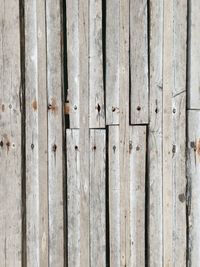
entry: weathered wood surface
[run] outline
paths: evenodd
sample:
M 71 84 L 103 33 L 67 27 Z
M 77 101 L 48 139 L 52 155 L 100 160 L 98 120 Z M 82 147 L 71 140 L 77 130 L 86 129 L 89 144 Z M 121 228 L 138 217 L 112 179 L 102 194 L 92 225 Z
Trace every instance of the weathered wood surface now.
M 22 240 L 21 236 L 22 232 L 21 181 L 21 104 L 20 106 L 22 88 L 21 83 L 20 54 L 20 25 L 19 2 L 20 1 L 13 0 L 9 1 L 0 1 L 1 8 L 0 13 L 0 156 L 1 162 L 0 185 L 0 199 L 1 203 L 0 212 L 0 266 L 13 266 L 20 267 L 22 263 Z
M 25 10 L 25 38 L 26 48 L 25 55 L 26 55 L 25 64 L 26 96 L 26 181 L 26 233 L 27 239 L 26 243 L 27 247 L 27 266 L 48 266 L 48 189 L 47 156 L 47 107 L 46 74 L 46 41 L 45 18 L 45 1 L 26 1 Z

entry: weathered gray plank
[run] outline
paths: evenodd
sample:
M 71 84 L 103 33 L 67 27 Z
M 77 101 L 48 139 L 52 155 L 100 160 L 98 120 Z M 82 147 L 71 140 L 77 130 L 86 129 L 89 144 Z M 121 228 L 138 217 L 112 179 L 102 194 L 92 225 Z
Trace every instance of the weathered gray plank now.
M 68 267 L 72 266 L 77 267 L 81 266 L 80 259 L 80 231 L 81 227 L 80 222 L 80 211 L 81 213 L 80 207 L 81 203 L 80 202 L 80 186 L 81 182 L 80 163 L 80 153 L 81 153 L 79 145 L 79 129 L 67 129 L 67 141 L 66 139 L 67 145 L 67 197 L 68 223 L 67 228 L 68 226 Z
M 46 0 L 46 15 L 47 37 L 47 67 L 48 111 L 48 157 L 49 191 L 49 266 L 57 267 L 64 266 L 64 238 L 63 221 L 64 223 L 63 214 L 63 155 L 62 148 L 63 150 L 62 129 L 62 115 L 63 111 L 62 98 L 61 69 L 61 21 L 60 17 L 61 15 L 60 0 Z
M 106 22 L 106 125 L 119 124 L 119 41 L 120 43 L 119 36 L 119 30 L 120 0 L 107 0 L 106 5 L 106 15 L 107 13 Z
M 149 176 L 149 197 L 148 201 L 149 211 L 148 221 L 149 221 L 148 229 L 149 265 L 153 267 L 158 267 L 162 266 L 162 256 L 163 246 L 162 233 L 163 229 L 162 216 L 162 205 L 163 207 L 162 198 L 162 84 L 162 64 L 163 56 L 162 58 L 163 36 L 163 0 L 150 0 L 150 22 L 151 20 L 150 29 L 150 56 L 151 60 L 150 69 L 150 87 L 149 116 L 150 116 L 148 146 L 148 152 L 149 164 L 148 168 Z
M 186 203 L 185 199 L 186 183 L 186 136 L 185 132 L 186 126 L 186 59 L 186 44 L 187 22 L 187 0 L 182 1 L 174 1 L 174 9 L 173 13 L 174 18 L 173 47 L 173 75 L 172 98 L 172 106 L 173 130 L 172 165 L 173 185 L 172 183 L 173 191 L 173 245 L 172 243 L 173 251 L 173 260 L 172 264 L 175 266 L 186 266 Z
M 89 4 L 89 128 L 102 128 L 105 126 L 104 99 L 103 70 L 102 46 L 102 0 L 95 1 L 90 1 Z
M 130 188 L 129 192 L 130 196 L 130 240 L 131 245 L 130 252 L 130 262 L 129 266 L 137 267 L 140 266 L 145 266 L 145 189 L 146 155 L 146 126 L 135 126 L 130 128 L 129 148 L 130 158 L 129 157 L 130 164 Z
M 130 3 L 130 58 L 131 92 L 131 124 L 143 124 L 148 123 L 148 45 L 147 32 L 148 34 L 147 25 L 147 0 L 136 0 L 138 1 L 131 0 Z
M 189 248 L 189 266 L 198 266 L 200 261 L 200 245 L 199 241 L 200 237 L 199 225 L 200 219 L 200 203 L 199 199 L 200 193 L 200 179 L 199 181 L 200 173 L 200 111 L 188 111 L 188 140 L 187 145 L 188 155 L 187 172 L 189 193 L 189 203 L 188 201 L 189 207 Z
M 79 77 L 79 30 L 78 26 L 79 20 L 79 1 L 77 0 L 67 0 L 66 3 L 66 9 L 67 31 L 67 61 L 68 91 L 69 110 L 70 122 L 70 128 L 79 128 L 79 114 L 80 116 L 79 102 L 80 98 L 79 97 L 79 88 L 80 84 Z
M 189 32 L 188 40 L 189 48 L 189 56 L 188 60 L 189 64 L 188 81 L 188 108 L 193 109 L 200 109 L 200 89 L 199 91 L 200 85 L 200 70 L 199 72 L 200 66 L 200 38 L 199 33 L 200 21 L 199 17 L 200 7 L 200 2 L 197 0 L 190 0 L 188 6 L 189 4 L 190 9 Z
M 27 234 L 27 266 L 48 266 L 48 190 L 47 160 L 47 105 L 46 101 L 47 97 L 46 92 L 46 47 L 45 12 L 45 5 L 44 1 L 38 1 L 34 2 L 30 1 L 26 1 L 25 4 L 25 56 L 26 54 L 25 67 L 26 93 L 26 178 L 26 210 Z
M 106 198 L 105 194 L 106 190 L 106 182 L 105 161 L 106 157 L 105 130 L 90 130 L 90 254 L 90 266 L 105 267 L 106 265 L 106 209 Z
M 20 267 L 22 263 L 21 243 L 22 237 L 21 238 L 22 231 L 21 226 L 22 222 L 21 199 L 21 117 L 20 108 L 21 86 L 20 82 L 21 77 L 20 68 L 20 48 L 19 1 L 15 0 L 7 1 L 0 0 L 1 7 L 0 12 L 0 97 L 0 158 L 1 162 L 0 185 L 0 200 L 1 204 L 0 211 L 0 265 L 11 267 L 13 266 Z

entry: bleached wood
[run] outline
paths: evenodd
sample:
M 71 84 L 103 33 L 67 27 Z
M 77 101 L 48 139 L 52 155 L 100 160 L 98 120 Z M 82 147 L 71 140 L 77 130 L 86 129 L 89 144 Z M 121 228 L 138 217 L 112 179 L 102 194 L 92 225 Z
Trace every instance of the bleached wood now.
M 98 267 L 106 267 L 106 209 L 106 194 L 105 196 L 106 188 L 106 181 L 105 162 L 106 156 L 105 137 L 105 130 L 98 130 L 90 130 L 90 254 L 90 265 Z
M 104 102 L 104 96 L 103 73 L 103 69 L 102 46 L 103 42 L 102 37 L 102 0 L 95 1 L 90 1 L 89 4 L 89 128 L 103 128 L 105 125 L 105 115 L 104 111 L 105 107 Z
M 81 213 L 80 204 L 81 206 L 80 199 L 80 186 L 81 182 L 80 163 L 80 154 L 81 152 L 79 144 L 79 129 L 67 129 L 67 141 L 66 139 L 67 145 L 67 200 L 68 206 L 67 210 L 68 218 L 68 258 L 68 267 L 72 266 L 77 267 L 81 266 L 80 259 L 80 211 Z
M 106 124 L 109 125 L 115 124 L 119 124 L 119 102 L 120 104 L 119 97 L 119 47 L 120 43 L 119 36 L 119 24 L 120 0 L 107 0 L 106 3 Z
M 25 6 L 25 53 L 26 57 L 25 64 L 26 96 L 26 178 L 26 218 L 27 226 L 26 224 L 27 263 L 28 266 L 48 266 L 48 192 L 47 157 L 47 124 L 46 81 L 46 48 L 45 13 L 45 5 L 44 1 L 26 1 Z
M 151 60 L 150 67 L 150 87 L 149 114 L 150 118 L 148 138 L 148 166 L 149 180 L 148 217 L 148 237 L 149 257 L 148 261 L 150 266 L 154 267 L 158 267 L 162 266 L 162 258 L 163 244 L 162 235 L 163 227 L 162 208 L 163 204 L 162 199 L 162 84 L 162 66 L 163 28 L 163 1 L 157 0 L 151 0 L 150 3 L 150 43 L 150 56 Z
M 80 98 L 79 97 L 79 90 L 80 85 L 79 80 L 79 25 L 78 27 L 79 19 L 79 1 L 77 0 L 67 0 L 66 3 L 66 8 L 67 30 L 67 66 L 68 88 L 68 92 L 69 110 L 70 124 L 70 128 L 79 128 L 79 116 L 80 112 L 79 103 Z
M 172 183 L 173 191 L 173 244 L 172 242 L 173 250 L 173 260 L 172 264 L 175 266 L 186 266 L 186 195 L 186 152 L 186 113 L 186 63 L 186 44 L 187 22 L 187 0 L 182 1 L 174 1 L 174 23 L 173 30 L 174 28 L 173 45 L 173 62 L 174 60 L 173 69 L 172 104 L 173 132 L 172 165 L 173 185 Z
M 188 67 L 189 68 L 188 75 L 188 108 L 193 109 L 200 109 L 200 83 L 199 79 L 200 73 L 199 68 L 200 70 L 200 38 L 199 33 L 200 21 L 199 17 L 200 9 L 200 2 L 197 0 L 192 0 L 188 2 L 189 11 L 190 9 L 188 24 L 189 22 L 188 29 L 189 27 L 188 44 L 189 48 Z
M 0 266 L 13 266 L 20 267 L 22 264 L 22 230 L 21 189 L 21 108 L 20 104 L 22 87 L 21 89 L 20 52 L 20 28 L 19 5 L 19 1 L 14 0 L 8 1 L 1 0 L 0 3 L 1 7 L 0 12 L 0 68 L 0 144 L 1 142 L 0 151 L 1 168 L 0 177 L 0 200 L 1 204 L 0 209 Z
M 129 157 L 130 164 L 130 188 L 129 192 L 130 196 L 130 241 L 131 245 L 130 254 L 130 262 L 129 266 L 136 267 L 141 266 L 145 267 L 145 184 L 146 162 L 146 126 L 135 126 L 130 128 L 129 148 L 130 158 Z
M 130 3 L 130 64 L 131 86 L 131 124 L 143 124 L 148 123 L 148 41 L 147 36 L 148 32 L 147 25 L 147 6 L 148 8 L 147 0 L 136 0 L 138 1 L 131 0 Z
M 63 109 L 62 98 L 61 69 L 61 15 L 60 0 L 46 0 L 46 15 L 47 37 L 47 72 L 48 106 L 48 157 L 49 191 L 49 267 L 57 267 L 64 266 L 64 232 L 63 225 L 64 221 L 63 214 L 63 153 L 62 118 Z
M 110 245 L 109 243 L 110 251 L 110 267 L 120 267 L 120 184 L 119 151 L 119 126 L 110 126 L 108 132 L 109 130 L 109 137 L 108 141 L 109 149 L 109 164 L 108 168 L 109 170 L 109 227 Z
M 200 217 L 200 203 L 199 199 L 200 193 L 200 179 L 199 181 L 200 173 L 200 111 L 188 111 L 188 140 L 187 144 L 188 156 L 187 154 L 188 159 L 187 166 L 188 186 L 189 192 L 188 197 L 189 225 L 189 266 L 198 266 L 200 261 L 200 245 L 199 241 L 200 237 L 199 227 Z

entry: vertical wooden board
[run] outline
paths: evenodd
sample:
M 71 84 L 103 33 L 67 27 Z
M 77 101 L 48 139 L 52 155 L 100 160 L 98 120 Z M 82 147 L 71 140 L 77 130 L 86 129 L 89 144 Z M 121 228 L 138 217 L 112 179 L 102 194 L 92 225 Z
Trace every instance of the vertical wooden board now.
M 26 212 L 27 259 L 27 266 L 46 266 L 48 263 L 48 210 L 47 177 L 47 124 L 46 81 L 46 48 L 45 13 L 45 8 L 44 1 L 37 2 L 26 1 L 25 6 L 25 53 L 26 57 L 25 62 L 26 97 L 26 179 Z
M 78 26 L 79 20 L 79 1 L 77 0 L 66 0 L 66 8 L 67 30 L 67 62 L 68 90 L 69 111 L 70 123 L 70 128 L 79 128 L 79 116 L 80 112 L 79 105 L 79 88 L 80 84 L 79 79 L 79 24 Z
M 199 226 L 200 220 L 200 202 L 199 198 L 200 194 L 200 179 L 199 181 L 200 173 L 200 111 L 188 111 L 188 141 L 187 147 L 188 155 L 187 170 L 188 184 L 190 189 L 189 200 L 189 259 L 189 266 L 198 266 L 200 261 L 200 242 L 199 244 L 200 236 Z
M 119 126 L 109 126 L 109 144 L 108 142 L 109 149 L 109 164 L 108 168 L 109 170 L 109 223 L 110 251 L 110 267 L 120 267 L 120 171 L 119 164 L 120 166 L 119 159 Z
M 107 0 L 106 3 L 106 60 L 106 125 L 118 124 L 119 122 L 119 65 L 119 46 L 120 42 L 119 37 L 119 28 L 120 0 Z
M 148 157 L 149 161 L 148 165 L 149 181 L 148 218 L 148 229 L 149 265 L 153 267 L 158 267 L 162 266 L 162 252 L 163 248 L 162 233 L 163 229 L 162 218 L 162 151 L 162 78 L 162 58 L 163 36 L 163 0 L 150 1 L 150 50 L 151 63 L 150 64 L 150 99 L 149 106 L 150 117 L 148 143 Z
M 134 267 L 141 266 L 145 266 L 145 183 L 146 161 L 146 126 L 134 126 L 130 128 L 129 148 L 130 158 L 130 188 L 129 192 L 130 196 L 130 240 L 131 246 L 130 265 L 128 265 Z
M 173 265 L 180 266 L 186 266 L 186 198 L 185 194 L 186 190 L 186 136 L 185 132 L 186 126 L 186 44 L 187 22 L 187 0 L 183 1 L 174 1 L 174 33 L 173 41 L 174 47 L 173 58 L 174 62 L 173 71 L 172 106 L 173 128 L 172 166 L 173 176 L 173 240 Z
M 103 42 L 102 37 L 102 0 L 95 1 L 90 1 L 89 4 L 89 128 L 102 128 L 105 126 L 104 99 L 104 94 L 103 73 L 103 69 L 102 46 Z
M 22 223 L 21 198 L 21 112 L 21 83 L 20 60 L 20 29 L 19 6 L 19 1 L 16 0 L 6 1 L 1 0 L 0 19 L 1 20 L 0 27 L 0 156 L 1 162 L 0 185 L 0 200 L 1 204 L 0 211 L 0 266 L 13 266 L 20 267 L 22 264 L 22 253 L 21 249 L 22 231 L 21 227 Z
M 130 3 L 130 64 L 131 86 L 131 124 L 143 124 L 148 123 L 148 40 L 147 17 L 147 6 L 148 8 L 147 0 L 136 0 L 138 1 L 131 0 Z
M 57 267 L 64 266 L 64 248 L 63 209 L 63 147 L 62 124 L 63 107 L 62 102 L 61 66 L 61 17 L 60 0 L 46 0 L 46 14 L 47 36 L 47 67 L 48 101 L 48 163 L 49 185 L 49 266 Z
M 67 187 L 68 213 L 67 211 L 68 217 L 68 225 L 67 223 L 68 231 L 67 229 L 68 235 L 68 266 L 78 267 L 81 266 L 80 259 L 80 213 L 81 212 L 80 207 L 80 181 L 81 177 L 80 170 L 80 153 L 81 153 L 79 145 L 79 129 L 67 129 L 67 141 L 66 139 L 67 145 Z
M 193 109 L 199 109 L 200 107 L 200 70 L 199 72 L 200 66 L 200 38 L 199 33 L 200 21 L 199 17 L 200 9 L 200 2 L 197 0 L 193 0 L 189 1 L 189 8 L 190 12 L 189 16 L 189 34 L 188 38 L 189 48 L 189 65 L 188 80 L 189 78 L 188 85 L 188 108 Z
M 106 165 L 105 163 L 106 157 L 105 130 L 90 130 L 90 254 L 90 266 L 105 267 L 106 265 L 106 209 L 106 194 L 105 196 L 106 188 L 106 175 L 105 169 Z

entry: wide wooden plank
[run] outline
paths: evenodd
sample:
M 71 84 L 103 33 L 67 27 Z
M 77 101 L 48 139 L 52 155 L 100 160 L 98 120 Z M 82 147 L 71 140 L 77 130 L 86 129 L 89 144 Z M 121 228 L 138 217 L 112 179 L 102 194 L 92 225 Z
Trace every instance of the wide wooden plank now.
M 67 66 L 68 88 L 68 94 L 69 108 L 70 128 L 79 128 L 79 117 L 80 113 L 79 104 L 80 99 L 79 96 L 79 89 L 80 85 L 79 76 L 79 30 L 78 26 L 79 20 L 79 0 L 66 0 L 66 19 L 67 23 L 66 28 L 67 26 Z
M 26 94 L 26 178 L 26 232 L 27 239 L 26 243 L 27 247 L 27 266 L 48 266 L 48 186 L 47 163 L 47 116 L 46 73 L 46 41 L 45 18 L 45 5 L 44 1 L 26 1 L 25 4 L 25 57 L 26 55 L 25 66 Z
M 89 128 L 103 128 L 105 125 L 105 115 L 104 108 L 105 110 L 104 99 L 104 94 L 103 73 L 103 69 L 102 46 L 103 43 L 102 38 L 102 0 L 95 1 L 90 1 L 89 4 Z
M 22 265 L 22 214 L 21 205 L 22 201 L 21 196 L 21 140 L 21 95 L 22 91 L 21 82 L 20 59 L 20 28 L 19 5 L 19 1 L 15 0 L 5 1 L 1 0 L 0 3 L 1 7 L 0 12 L 0 93 L 0 158 L 1 162 L 0 185 L 0 200 L 1 204 L 0 209 L 0 266 L 6 266 L 10 267 L 14 266 L 19 267 Z
M 188 189 L 188 200 L 189 230 L 189 266 L 198 266 L 200 261 L 200 245 L 199 241 L 200 237 L 199 225 L 200 221 L 200 202 L 199 198 L 200 194 L 200 179 L 199 181 L 200 173 L 200 111 L 188 111 L 188 136 L 187 149 L 188 153 L 187 158 L 188 160 L 187 165 Z
M 172 170 L 173 182 L 172 186 L 173 196 L 173 241 L 172 245 L 173 249 L 173 260 L 172 264 L 178 266 L 186 266 L 186 246 L 187 248 L 186 239 L 186 198 L 185 194 L 186 188 L 186 127 L 187 120 L 186 122 L 186 45 L 187 23 L 187 1 L 174 1 L 173 20 L 174 21 L 173 44 L 173 72 L 172 101 L 172 109 L 173 129 L 172 164 Z
M 146 126 L 135 126 L 130 128 L 129 148 L 130 158 L 130 188 L 129 192 L 130 196 L 130 239 L 131 246 L 130 253 L 130 262 L 129 266 L 135 267 L 140 266 L 145 266 L 145 184 L 146 162 Z
M 68 239 L 68 267 L 72 266 L 77 267 L 81 266 L 80 259 L 80 231 L 81 227 L 80 222 L 80 211 L 81 213 L 80 204 L 80 186 L 81 182 L 80 163 L 80 152 L 81 154 L 79 143 L 79 129 L 67 129 L 67 138 L 66 142 L 67 144 L 67 205 L 68 223 L 67 227 Z
M 163 85 L 162 76 L 162 64 L 163 56 L 162 58 L 163 38 L 163 0 L 150 0 L 150 40 L 150 57 L 151 61 L 150 66 L 150 86 L 149 117 L 150 117 L 148 137 L 148 164 L 149 182 L 148 217 L 148 229 L 149 265 L 153 267 L 158 267 L 162 266 L 163 248 L 163 243 L 162 236 L 163 226 L 162 209 L 163 205 L 162 198 L 162 131 L 162 89 Z
M 106 177 L 105 162 L 106 158 L 105 135 L 105 130 L 98 130 L 90 130 L 90 254 L 90 266 L 105 267 L 106 265 L 106 203 L 106 195 L 105 197 L 106 189 Z
M 47 37 L 47 75 L 48 107 L 48 164 L 49 184 L 48 188 L 49 196 L 49 266 L 55 267 L 64 266 L 64 232 L 63 225 L 64 221 L 63 214 L 63 161 L 63 140 L 62 117 L 63 113 L 62 94 L 61 71 L 61 15 L 60 0 L 46 0 L 46 15 Z
M 120 104 L 119 97 L 119 44 L 120 46 L 119 33 L 120 0 L 107 0 L 106 3 L 106 125 L 119 124 L 119 102 Z
M 143 124 L 148 123 L 148 61 L 148 41 L 147 36 L 148 32 L 147 25 L 147 6 L 148 8 L 147 0 L 136 0 L 138 1 L 131 0 L 130 3 L 130 64 L 131 86 L 131 124 Z
M 189 47 L 188 68 L 188 108 L 193 109 L 200 109 L 200 84 L 199 79 L 200 73 L 199 68 L 200 70 L 200 38 L 199 34 L 200 20 L 199 16 L 200 8 L 200 2 L 197 0 L 192 0 L 188 2 L 189 10 L 190 10 L 189 17 L 189 26 L 188 24 L 189 29 L 188 42 Z

